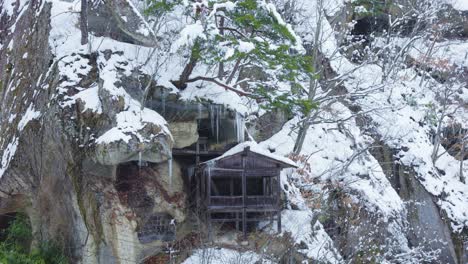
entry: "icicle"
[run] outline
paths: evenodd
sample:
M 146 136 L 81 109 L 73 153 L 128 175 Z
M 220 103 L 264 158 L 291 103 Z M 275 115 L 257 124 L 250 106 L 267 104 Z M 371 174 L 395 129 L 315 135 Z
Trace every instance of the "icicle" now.
M 168 168 L 169 184 L 172 191 L 173 173 L 173 163 L 172 156 L 169 160 L 168 158 Z
M 216 135 L 217 143 L 219 143 L 219 132 L 220 114 L 221 110 L 219 106 L 217 107 L 216 120 Z
M 236 133 L 237 143 L 239 143 L 239 135 L 238 120 L 238 114 L 239 113 L 235 112 L 235 127 Z
M 138 164 L 140 169 L 142 166 L 142 151 L 139 151 L 138 156 L 139 160 L 138 158 Z
M 195 173 L 195 166 L 189 166 L 187 170 L 189 177 L 190 178 L 194 177 Z
M 245 138 L 245 132 L 244 134 L 245 124 L 244 119 L 242 115 L 237 112 L 236 113 L 236 126 L 237 142 L 244 142 Z
M 200 120 L 202 117 L 202 104 L 200 103 L 198 103 L 197 107 L 198 105 L 198 119 Z
M 162 89 L 161 93 L 161 97 L 162 113 L 164 117 L 165 114 L 166 104 L 165 91 L 166 90 Z
M 212 105 L 210 105 L 210 115 L 211 131 L 211 135 L 214 135 L 214 125 L 215 127 L 214 120 L 215 122 L 214 117 L 214 108 L 213 110 L 214 106 Z
M 241 123 L 240 138 L 241 142 L 244 142 L 245 140 L 245 120 L 243 116 L 241 115 L 240 114 Z
M 209 163 L 208 166 L 208 179 L 211 179 L 211 169 L 213 166 L 213 164 Z

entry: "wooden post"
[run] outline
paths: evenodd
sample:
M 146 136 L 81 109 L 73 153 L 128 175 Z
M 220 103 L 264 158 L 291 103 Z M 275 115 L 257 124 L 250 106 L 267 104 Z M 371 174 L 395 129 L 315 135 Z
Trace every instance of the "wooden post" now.
M 262 177 L 262 192 L 263 196 L 267 196 L 268 194 L 267 192 L 266 177 Z
M 213 239 L 212 223 L 211 214 L 212 213 L 208 210 L 207 210 L 207 214 L 206 219 L 207 217 L 208 231 L 208 239 L 211 243 Z
M 233 196 L 234 196 L 234 179 L 232 176 L 230 179 L 230 195 Z
M 204 168 L 200 178 L 199 181 L 201 183 L 199 183 L 201 187 L 199 192 L 200 198 L 200 204 L 203 205 L 204 208 L 206 205 L 205 200 L 206 202 L 206 173 L 205 169 L 207 168 Z
M 281 170 L 278 165 L 278 172 L 276 177 L 277 179 L 277 225 L 278 233 L 281 233 L 281 187 L 280 176 Z
M 195 183 L 195 201 L 196 205 L 195 212 L 200 212 L 197 210 L 200 210 L 200 193 L 201 187 L 199 182 L 200 182 L 198 178 L 197 171 L 198 170 L 195 170 L 194 175 L 194 179 L 193 179 Z
M 200 139 L 198 139 L 196 145 L 196 165 L 198 166 L 200 162 Z
M 208 168 L 207 183 L 207 191 L 206 189 L 207 197 L 207 202 L 206 200 L 207 208 L 207 219 L 208 225 L 209 239 L 211 242 L 212 238 L 212 223 L 210 207 L 211 201 L 211 169 L 209 166 Z
M 207 206 L 210 206 L 211 202 L 211 168 L 208 168 L 208 174 L 206 178 L 207 178 L 206 190 L 207 194 Z
M 246 161 L 245 160 L 246 156 L 248 155 L 249 147 L 245 147 L 243 155 L 242 153 L 242 192 L 243 210 L 242 217 L 243 233 L 244 239 L 247 239 L 247 223 L 246 217 L 247 219 L 246 210 L 247 188 L 247 182 L 245 170 Z
M 230 182 L 230 196 L 234 196 L 234 179 L 235 178 L 231 177 Z M 239 213 L 237 212 L 235 212 L 235 227 L 238 232 L 239 229 Z

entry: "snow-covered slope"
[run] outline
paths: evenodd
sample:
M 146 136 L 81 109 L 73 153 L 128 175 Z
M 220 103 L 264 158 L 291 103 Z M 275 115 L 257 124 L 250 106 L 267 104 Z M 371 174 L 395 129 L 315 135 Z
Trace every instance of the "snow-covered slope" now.
M 352 35 L 358 20 L 365 21 L 370 8 L 366 1 L 342 0 L 272 0 L 253 1 L 263 7 L 298 41 L 291 48 L 302 54 L 304 48 L 316 47 L 321 67 L 312 81 L 301 79 L 304 89 L 315 83 L 317 88 L 309 98 L 318 104 L 309 117 L 298 111 L 280 113 L 288 119 L 279 131 L 266 140 L 241 144 L 224 154 L 231 155 L 249 146 L 259 153 L 298 167 L 283 170 L 281 176 L 285 207 L 281 234 L 261 223 L 264 233 L 274 239 L 291 239 L 283 255 L 264 251 L 253 242 L 246 247 L 234 240 L 232 248 L 203 247 L 199 243 L 182 263 L 276 263 L 293 256 L 305 263 L 448 263 L 461 264 L 468 259 L 468 162 L 460 148 L 468 130 L 468 41 L 466 37 L 444 38 L 448 18 L 440 19 L 437 8 L 443 8 L 442 2 L 407 7 L 401 0 L 386 18 L 410 15 L 404 19 L 435 25 L 400 34 L 396 25 L 390 32 L 369 26 L 372 32 L 363 37 Z M 139 242 L 139 230 L 152 213 L 168 215 L 178 219 L 185 219 L 185 198 L 181 164 L 172 163 L 173 134 L 164 116 L 145 104 L 147 90 L 152 96 L 162 89 L 178 104 L 189 101 L 221 104 L 247 119 L 247 129 L 237 127 L 237 137 L 255 128 L 269 114 L 276 118 L 279 113 L 270 111 L 267 101 L 244 90 L 242 83 L 229 89 L 212 81 L 196 80 L 179 89 L 175 84 L 190 60 L 192 47 L 197 39 L 207 40 L 211 37 L 196 16 L 201 9 L 210 20 L 220 10 L 234 10 L 237 1 L 181 1 L 179 6 L 160 17 L 153 17 L 142 12 L 147 5 L 141 1 L 118 0 L 120 4 L 129 7 L 139 29 L 125 37 L 90 31 L 89 44 L 80 45 L 80 1 L 0 1 L 0 49 L 0 67 L 2 95 L 0 177 L 3 181 L 0 196 L 4 199 L 28 197 L 25 208 L 44 218 L 34 223 L 42 232 L 60 233 L 67 225 L 47 227 L 49 202 L 61 198 L 68 207 L 55 214 L 68 213 L 71 227 L 68 237 L 75 248 L 74 257 L 93 263 L 105 263 L 108 256 L 125 264 L 140 261 L 168 245 L 144 245 Z M 158 165 L 143 172 L 156 176 L 138 188 L 147 195 L 141 200 L 128 198 L 132 193 L 114 182 L 120 180 L 117 167 L 130 161 L 148 161 Z M 189 76 L 217 76 L 219 64 L 208 60 L 199 60 Z M 227 59 L 237 52 L 246 54 L 255 51 L 254 43 L 239 39 L 233 47 L 223 46 L 220 51 Z M 310 122 L 301 151 L 294 153 L 298 132 L 306 119 Z M 19 43 L 23 37 L 33 36 L 38 23 L 46 30 L 46 42 L 35 39 Z M 35 156 L 44 147 L 55 151 L 44 163 Z M 467 12 L 468 4 L 466 0 L 447 1 L 457 10 Z M 180 224 L 183 232 L 201 227 L 190 220 Z M 131 38 L 133 33 L 154 39 L 142 46 L 140 41 Z M 55 132 L 43 143 L 33 142 L 44 137 L 43 127 Z M 279 81 L 276 88 L 291 94 L 294 89 Z M 36 44 L 51 53 L 37 54 L 29 47 Z M 197 125 L 197 119 L 180 121 L 180 127 L 189 129 L 185 122 Z M 253 82 L 263 77 L 256 72 L 244 82 Z M 130 208 L 132 204 L 152 204 L 151 208 Z M 53 171 L 42 172 L 43 164 L 56 164 L 47 167 Z M 172 190 L 172 172 L 178 184 Z M 104 6 L 110 2 L 94 1 Z M 122 15 L 121 22 L 131 17 Z M 51 61 L 38 61 L 41 56 Z M 213 3 L 212 10 L 203 10 Z

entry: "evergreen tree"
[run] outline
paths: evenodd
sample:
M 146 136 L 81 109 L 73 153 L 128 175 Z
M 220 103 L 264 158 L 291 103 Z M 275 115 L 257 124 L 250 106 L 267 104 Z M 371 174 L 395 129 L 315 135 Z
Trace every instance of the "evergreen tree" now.
M 262 0 L 241 0 L 233 1 L 217 0 L 199 1 L 193 2 L 177 0 L 150 0 L 147 14 L 160 15 L 166 12 L 170 12 L 176 8 L 184 8 L 186 17 L 184 19 L 189 22 L 180 33 L 180 37 L 171 47 L 172 52 L 183 52 L 190 50 L 189 60 L 178 80 L 173 80 L 173 84 L 180 89 L 185 89 L 188 83 L 199 81 L 208 81 L 244 96 L 248 96 L 257 100 L 264 108 L 279 108 L 290 111 L 299 110 L 307 114 L 315 105 L 307 99 L 303 85 L 312 77 L 313 70 L 310 56 L 306 56 L 299 37 L 295 34 L 290 25 L 285 22 L 272 3 Z M 194 69 L 201 65 L 205 65 L 212 69 L 216 68 L 211 75 L 203 76 L 193 76 Z

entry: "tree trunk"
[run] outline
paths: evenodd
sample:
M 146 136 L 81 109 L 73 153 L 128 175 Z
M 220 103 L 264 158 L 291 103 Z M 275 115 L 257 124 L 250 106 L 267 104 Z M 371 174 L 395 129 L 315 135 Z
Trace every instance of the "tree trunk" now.
M 81 40 L 81 45 L 86 45 L 88 42 L 88 23 L 87 10 L 88 4 L 87 0 L 81 0 L 81 7 L 80 20 Z
M 224 76 L 224 64 L 225 63 L 221 62 L 219 64 L 218 74 L 218 78 L 219 80 L 223 80 Z M 222 17 L 220 19 L 220 26 L 219 24 L 220 30 L 220 35 L 224 36 L 224 31 L 223 26 L 224 28 L 225 19 L 226 18 Z
M 185 67 L 182 73 L 177 81 L 172 81 L 172 82 L 177 88 L 182 90 L 186 88 L 187 86 L 187 82 L 194 69 L 196 65 L 198 60 L 194 55 L 193 52 L 192 54 L 189 61 Z
M 466 184 L 466 178 L 463 172 L 463 166 L 464 158 L 465 154 L 466 142 L 465 138 L 462 139 L 462 144 L 460 152 L 460 168 L 459 172 L 460 176 L 460 180 L 461 182 Z
M 320 44 L 319 44 L 321 37 L 321 25 L 323 17 L 322 13 L 323 11 L 323 0 L 319 0 L 317 3 L 317 11 L 318 13 L 315 33 L 315 37 L 311 53 L 313 60 L 313 68 L 316 73 L 321 65 L 318 61 L 319 49 Z M 301 152 L 306 135 L 312 121 L 312 113 L 308 113 L 305 120 L 300 126 L 297 139 L 296 140 L 294 148 L 293 153 L 297 155 Z M 311 77 L 309 84 L 309 91 L 308 98 L 311 102 L 315 99 L 316 91 L 318 86 L 318 82 L 315 78 Z M 318 114 L 316 113 L 313 115 L 315 116 Z

